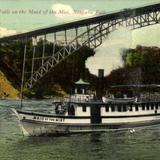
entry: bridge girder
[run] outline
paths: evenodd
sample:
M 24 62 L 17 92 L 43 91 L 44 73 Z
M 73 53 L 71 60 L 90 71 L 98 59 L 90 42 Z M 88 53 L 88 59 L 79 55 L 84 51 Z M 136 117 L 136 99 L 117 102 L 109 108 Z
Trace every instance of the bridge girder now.
M 44 37 L 42 52 L 42 62 L 40 67 L 36 71 L 34 68 L 35 51 L 35 46 L 33 43 L 33 54 L 31 68 L 31 76 L 29 80 L 25 83 L 25 88 L 31 88 L 43 77 L 58 64 L 65 59 L 70 55 L 74 53 L 78 50 L 83 46 L 87 46 L 87 47 L 95 49 L 103 43 L 104 38 L 106 38 L 109 33 L 114 31 L 120 27 L 130 27 L 130 29 L 135 29 L 140 28 L 151 25 L 160 23 L 160 4 L 155 4 L 157 5 L 153 5 L 140 8 L 130 9 L 126 9 L 122 11 L 88 19 L 70 23 L 63 25 L 63 30 L 61 29 L 62 25 L 50 28 L 46 28 L 46 32 L 44 29 L 15 36 L 5 37 L 0 39 L 1 43 L 12 41 L 22 41 L 22 36 L 24 41 L 29 40 L 32 38 L 37 39 L 37 36 L 41 33 Z M 46 34 L 49 33 L 54 33 L 53 51 L 52 55 L 45 60 L 45 48 Z M 57 33 L 64 31 L 64 45 L 61 49 L 56 52 L 54 50 L 54 45 L 58 43 L 57 38 L 58 38 Z M 67 33 L 71 28 L 75 32 L 75 36 L 72 40 L 68 41 Z
M 101 45 L 103 43 L 103 39 L 111 32 L 112 32 L 120 27 L 120 26 L 131 27 L 131 29 L 135 29 L 155 24 L 160 23 L 160 12 L 155 11 L 157 12 L 148 13 L 141 15 L 129 18 L 124 18 L 116 20 L 108 21 L 99 23 L 95 26 L 91 27 L 90 25 L 86 27 L 86 31 L 79 35 L 65 46 L 60 50 L 48 59 L 32 76 L 26 84 L 26 88 L 32 88 L 34 84 L 35 83 L 40 79 L 47 73 L 63 60 L 69 56 L 70 55 L 74 53 L 83 46 L 86 46 L 94 49 Z

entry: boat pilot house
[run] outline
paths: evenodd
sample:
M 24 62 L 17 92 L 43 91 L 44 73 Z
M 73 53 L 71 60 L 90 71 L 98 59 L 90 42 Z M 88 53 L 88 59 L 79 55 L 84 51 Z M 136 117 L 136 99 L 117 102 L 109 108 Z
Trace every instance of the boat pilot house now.
M 77 94 L 84 94 L 82 95 L 87 94 L 87 91 L 89 87 L 90 83 L 84 81 L 80 78 L 76 83 L 75 81 L 74 88 L 74 93 Z
M 95 97 L 96 96 L 92 94 L 88 94 L 90 93 L 89 88 L 90 84 L 89 83 L 84 81 L 81 79 L 79 79 L 74 85 L 74 93 L 70 98 L 70 106 L 68 108 L 68 116 L 74 115 L 75 117 L 73 118 L 75 118 L 74 121 L 76 121 L 75 119 L 79 119 L 78 121 L 82 122 L 83 123 L 90 123 L 90 120 L 93 123 L 100 123 L 101 121 L 100 113 L 100 109 L 99 105 L 97 105 L 94 101 Z M 72 111 L 71 113 L 71 109 L 73 111 L 74 109 L 74 114 Z

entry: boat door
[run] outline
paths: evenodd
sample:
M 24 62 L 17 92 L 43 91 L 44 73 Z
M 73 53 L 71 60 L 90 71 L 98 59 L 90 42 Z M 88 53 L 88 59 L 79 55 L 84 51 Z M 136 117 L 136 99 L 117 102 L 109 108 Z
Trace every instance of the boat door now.
M 101 123 L 101 107 L 97 105 L 92 105 L 91 108 L 91 124 L 96 124 Z

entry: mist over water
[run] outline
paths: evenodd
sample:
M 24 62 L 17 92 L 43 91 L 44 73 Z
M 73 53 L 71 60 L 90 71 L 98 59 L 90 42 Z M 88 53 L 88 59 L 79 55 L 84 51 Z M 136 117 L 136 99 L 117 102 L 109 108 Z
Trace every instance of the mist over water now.
M 116 69 L 123 66 L 122 56 L 123 52 L 121 51 L 126 48 L 130 48 L 132 45 L 132 31 L 127 28 L 122 27 L 117 30 L 109 34 L 107 38 L 103 41 L 102 45 L 95 49 L 95 54 L 93 57 L 89 57 L 86 61 L 86 66 L 92 74 L 97 75 L 98 73 L 98 69 L 104 69 L 104 72 L 105 76 L 109 74 L 113 69 Z

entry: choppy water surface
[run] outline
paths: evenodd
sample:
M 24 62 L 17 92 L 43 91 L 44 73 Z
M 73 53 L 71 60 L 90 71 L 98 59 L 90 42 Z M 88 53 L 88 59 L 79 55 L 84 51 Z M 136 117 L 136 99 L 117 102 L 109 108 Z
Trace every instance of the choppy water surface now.
M 160 125 L 138 129 L 134 129 L 137 131 L 133 134 L 129 133 L 129 131 L 121 131 L 100 133 L 86 134 L 76 134 L 67 136 L 55 137 L 23 137 L 19 128 L 17 118 L 11 113 L 10 108 L 13 107 L 18 107 L 19 103 L 18 101 L 0 101 L 0 160 L 160 160 Z M 29 101 L 25 103 L 25 109 L 31 109 L 48 110 L 52 109 L 50 101 Z

